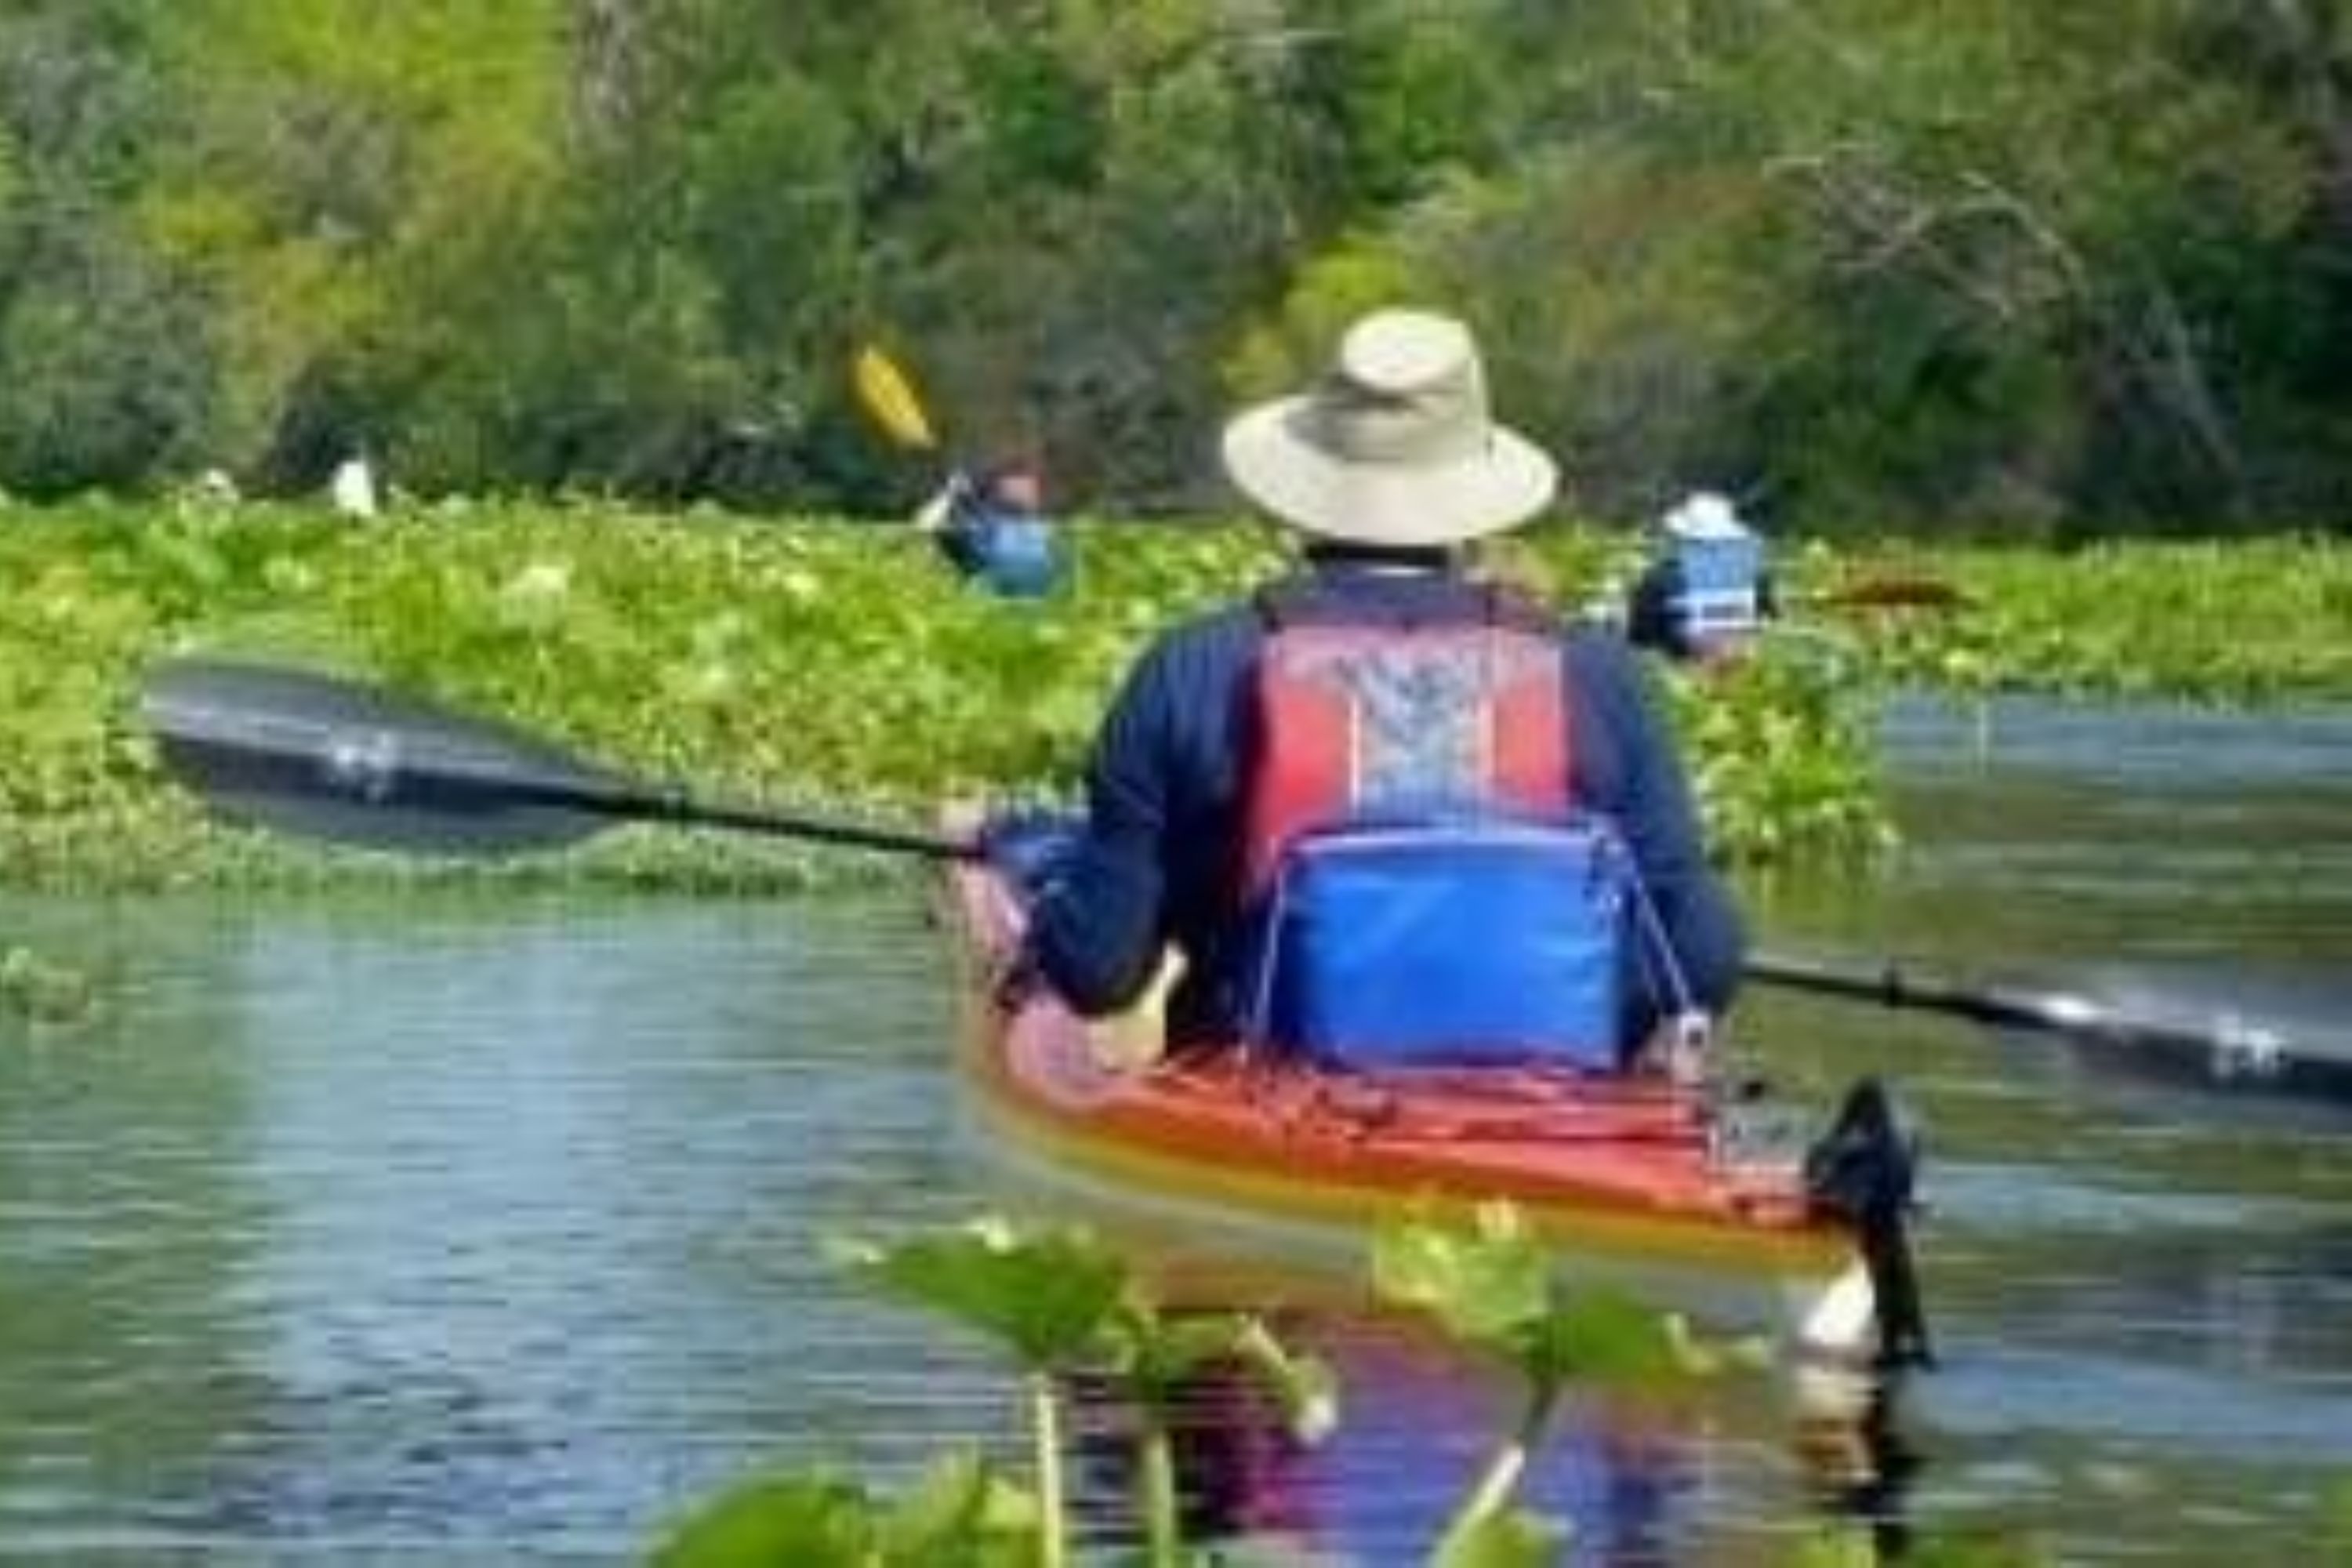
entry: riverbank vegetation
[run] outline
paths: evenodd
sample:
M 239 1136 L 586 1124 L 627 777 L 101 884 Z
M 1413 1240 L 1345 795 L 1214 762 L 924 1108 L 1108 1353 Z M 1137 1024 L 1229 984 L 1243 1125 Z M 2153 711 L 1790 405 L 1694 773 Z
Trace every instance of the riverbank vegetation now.
M 50 0 L 0 11 L 0 487 L 43 499 L 224 468 L 252 491 L 299 492 L 358 447 L 418 493 L 539 494 L 567 487 L 797 510 L 866 510 L 919 484 L 861 426 L 842 372 L 867 336 L 908 357 L 955 448 L 1041 447 L 1066 496 L 1119 513 L 1197 510 L 1211 495 L 1210 433 L 1225 409 L 1319 365 L 1334 324 L 1373 300 L 1417 298 L 1466 312 L 1489 345 L 1498 407 L 1565 460 L 1580 507 L 1625 520 L 1701 481 L 1760 503 L 1776 531 L 1868 533 L 1883 520 L 2065 541 L 2191 523 L 2237 533 L 2294 519 L 2339 527 L 2352 484 L 2352 24 L 2315 0 L 2072 7 L 2033 0 L 1809 0 L 1802 5 L 1284 0 L 964 5 L 726 0 Z
M 909 529 L 834 520 L 766 521 L 698 511 L 665 515 L 601 506 L 439 508 L 360 526 L 309 510 L 190 502 L 157 508 L 91 505 L 0 512 L 0 574 L 13 585 L 0 652 L 0 880 L 77 885 L 434 875 L 433 863 L 331 855 L 217 829 L 162 777 L 136 713 L 141 672 L 160 657 L 199 651 L 320 664 L 536 731 L 590 757 L 695 788 L 921 825 L 950 796 L 1066 798 L 1120 669 L 1152 630 L 1276 570 L 1286 546 L 1270 531 L 1243 525 L 1079 523 L 1076 587 L 1043 608 L 1001 603 L 962 588 Z M 1726 853 L 1747 863 L 1868 853 L 1887 834 L 1867 739 L 1868 702 L 1889 681 L 2242 700 L 2338 698 L 2352 688 L 2352 647 L 2318 631 L 2352 614 L 2352 552 L 2324 542 L 2112 548 L 2069 557 L 1979 549 L 1873 554 L 1814 548 L 1790 554 L 1791 604 L 1899 577 L 1949 583 L 1964 606 L 1793 614 L 1762 657 L 1722 677 L 1661 674 L 1687 737 L 1709 826 Z M 874 865 L 868 857 L 635 830 L 509 873 L 709 886 L 789 883 Z M 1623 537 L 1554 524 L 1528 534 L 1489 567 L 1574 606 L 1622 580 L 1633 549 Z

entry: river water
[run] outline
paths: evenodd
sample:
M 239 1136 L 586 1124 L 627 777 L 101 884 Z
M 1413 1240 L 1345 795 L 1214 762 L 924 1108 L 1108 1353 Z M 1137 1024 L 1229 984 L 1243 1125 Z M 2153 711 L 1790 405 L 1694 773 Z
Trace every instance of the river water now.
M 906 887 L 788 904 L 473 893 L 286 901 L 0 902 L 0 937 L 92 973 L 104 1011 L 71 1029 L 0 1023 L 0 1554 L 67 1562 L 632 1561 L 693 1502 L 757 1468 L 822 1465 L 887 1490 L 957 1446 L 1018 1458 L 1013 1385 L 990 1351 L 955 1328 L 866 1296 L 821 1255 L 828 1234 L 890 1235 L 967 1216 L 990 1201 L 992 1175 L 945 1062 L 955 1007 L 921 895 Z M 1880 1446 L 1807 1443 L 1771 1389 L 1745 1384 L 1689 1401 L 1597 1394 L 1575 1401 L 1530 1481 L 1534 1500 L 1574 1521 L 1580 1563 L 1782 1563 L 1832 1536 L 1884 1552 L 2003 1529 L 2067 1563 L 2197 1563 L 2305 1556 L 2352 1499 L 2352 1114 L 2181 1089 L 2107 1060 L 1917 1015 L 1755 991 L 1741 1034 L 1785 1098 L 1823 1107 L 1856 1071 L 1893 1074 L 1927 1126 L 1932 1161 L 1921 1248 L 1944 1364 L 1898 1392 Z M 2330 1049 L 2352 1050 L 2352 719 L 2017 708 L 1976 715 L 1898 707 L 1888 724 L 1912 845 L 1885 885 L 1750 889 L 1768 937 L 1858 958 L 1891 954 L 2147 1006 L 2256 1016 Z M 1349 1392 L 1339 1437 L 1318 1450 L 1290 1446 L 1243 1394 L 1203 1390 L 1186 1453 L 1202 1518 L 1318 1561 L 1414 1562 L 1506 1413 L 1492 1380 L 1397 1323 L 1307 1310 L 1285 1327 L 1333 1359 Z M 1091 1540 L 1122 1530 L 1112 1417 L 1082 1411 L 1079 1479 Z

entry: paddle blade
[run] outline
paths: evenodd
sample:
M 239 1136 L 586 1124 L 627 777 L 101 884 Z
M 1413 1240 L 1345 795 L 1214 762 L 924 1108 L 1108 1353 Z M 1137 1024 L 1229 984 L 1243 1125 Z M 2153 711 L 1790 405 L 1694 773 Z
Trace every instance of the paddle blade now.
M 499 855 L 550 848 L 578 841 L 611 823 L 609 803 L 625 797 L 620 780 L 591 771 L 552 747 L 506 728 L 391 696 L 373 688 L 312 672 L 200 659 L 166 664 L 147 683 L 142 710 L 168 770 L 226 819 L 303 837 L 374 848 L 462 855 Z
M 899 446 L 927 450 L 934 448 L 938 443 L 921 403 L 908 377 L 886 353 L 870 343 L 860 348 L 853 363 L 853 379 L 858 400 L 889 437 Z

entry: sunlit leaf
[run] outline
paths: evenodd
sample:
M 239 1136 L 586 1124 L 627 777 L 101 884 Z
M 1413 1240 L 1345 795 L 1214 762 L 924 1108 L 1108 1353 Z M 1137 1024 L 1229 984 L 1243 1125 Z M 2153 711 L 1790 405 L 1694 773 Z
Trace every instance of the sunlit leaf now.
M 869 1500 L 856 1485 L 830 1478 L 794 1476 L 754 1480 L 730 1490 L 695 1511 L 652 1555 L 656 1568 L 863 1568 L 871 1562 L 875 1530 Z
M 1128 1287 L 1127 1265 L 1087 1232 L 1077 1228 L 1028 1229 L 997 1217 L 970 1224 L 946 1235 L 919 1237 L 884 1247 L 842 1251 L 841 1259 L 899 1298 L 938 1310 L 1002 1342 L 1026 1367 L 1045 1369 L 1077 1358 L 1093 1349 Z
M 894 1504 L 880 1522 L 877 1547 L 883 1562 L 909 1568 L 952 1564 L 963 1568 L 1025 1568 L 1037 1560 L 1040 1518 L 1036 1498 L 1008 1480 L 982 1458 L 954 1454 L 935 1462 L 914 1489 Z
M 1454 1529 L 1440 1542 L 1431 1560 L 1435 1568 L 1547 1568 L 1562 1561 L 1572 1532 L 1564 1521 L 1529 1511 L 1507 1510 L 1480 1516 Z
M 1520 1342 L 1522 1364 L 1533 1375 L 1550 1382 L 1652 1385 L 1717 1374 L 1737 1366 L 1753 1366 L 1755 1358 L 1748 1349 L 1698 1339 L 1684 1319 L 1616 1292 L 1586 1289 L 1572 1292 L 1524 1334 Z
M 1429 1312 L 1456 1337 L 1474 1343 L 1502 1344 L 1545 1315 L 1549 1301 L 1551 1260 L 1540 1243 L 1507 1206 L 1489 1205 L 1481 1211 L 1475 1229 L 1412 1218 L 1384 1222 L 1373 1235 L 1372 1274 L 1375 1291 L 1387 1300 Z

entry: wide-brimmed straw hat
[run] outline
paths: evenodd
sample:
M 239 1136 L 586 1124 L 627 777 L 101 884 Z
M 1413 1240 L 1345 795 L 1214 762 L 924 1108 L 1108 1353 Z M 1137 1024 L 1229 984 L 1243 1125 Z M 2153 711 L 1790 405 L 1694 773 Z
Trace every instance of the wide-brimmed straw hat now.
M 1507 530 L 1539 511 L 1554 494 L 1556 466 L 1537 446 L 1490 418 L 1480 357 L 1467 327 L 1451 317 L 1423 310 L 1391 309 L 1363 317 L 1345 332 L 1334 365 L 1306 393 L 1253 407 L 1230 422 L 1223 436 L 1223 458 L 1228 473 L 1244 493 L 1276 517 L 1311 536 L 1358 543 L 1417 547 L 1456 543 Z
M 1721 494 L 1708 491 L 1696 491 L 1664 515 L 1664 525 L 1667 531 L 1680 538 L 1695 541 L 1722 541 L 1744 536 L 1752 531 L 1740 521 L 1732 503 Z

